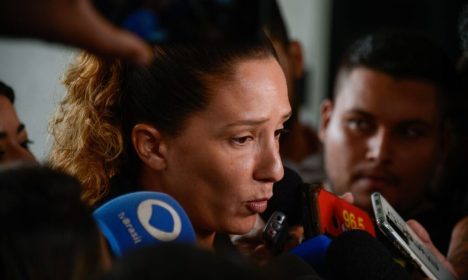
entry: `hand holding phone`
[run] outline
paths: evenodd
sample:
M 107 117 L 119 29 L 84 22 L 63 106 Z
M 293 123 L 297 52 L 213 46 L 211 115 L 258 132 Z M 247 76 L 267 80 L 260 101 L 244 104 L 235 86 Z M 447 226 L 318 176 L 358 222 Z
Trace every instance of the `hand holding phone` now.
M 404 255 L 411 259 L 412 263 L 431 279 L 438 280 L 447 280 L 456 279 L 422 242 L 418 236 L 407 224 L 379 192 L 374 192 L 371 197 L 375 217 L 377 225 L 380 230 L 402 253 Z

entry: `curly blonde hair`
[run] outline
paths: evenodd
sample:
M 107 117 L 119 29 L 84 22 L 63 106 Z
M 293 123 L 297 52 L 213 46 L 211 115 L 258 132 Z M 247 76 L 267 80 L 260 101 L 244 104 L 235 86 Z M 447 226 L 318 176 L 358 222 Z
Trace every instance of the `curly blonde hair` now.
M 88 53 L 82 53 L 66 72 L 63 82 L 67 89 L 67 93 L 49 124 L 49 129 L 53 137 L 53 145 L 49 160 L 51 166 L 69 173 L 77 178 L 83 186 L 82 200 L 91 205 L 107 194 L 110 186 L 110 178 L 116 174 L 121 164 L 120 157 L 124 150 L 122 131 L 120 121 L 115 119 L 115 110 L 119 106 L 120 74 L 122 66 L 119 60 L 104 59 Z

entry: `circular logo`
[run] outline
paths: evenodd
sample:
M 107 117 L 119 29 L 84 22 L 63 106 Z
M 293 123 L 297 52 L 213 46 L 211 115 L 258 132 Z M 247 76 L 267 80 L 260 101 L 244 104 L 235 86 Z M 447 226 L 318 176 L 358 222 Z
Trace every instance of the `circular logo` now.
M 179 235 L 181 231 L 181 220 L 178 214 L 172 206 L 165 202 L 160 200 L 153 199 L 149 199 L 142 202 L 138 205 L 137 211 L 137 215 L 140 222 L 148 233 L 155 238 L 161 241 L 165 242 L 169 242 L 175 240 Z M 173 222 L 173 229 L 169 232 L 156 228 L 152 225 L 149 222 L 153 214 L 153 206 L 155 205 L 161 207 L 167 210 L 170 214 L 172 218 Z

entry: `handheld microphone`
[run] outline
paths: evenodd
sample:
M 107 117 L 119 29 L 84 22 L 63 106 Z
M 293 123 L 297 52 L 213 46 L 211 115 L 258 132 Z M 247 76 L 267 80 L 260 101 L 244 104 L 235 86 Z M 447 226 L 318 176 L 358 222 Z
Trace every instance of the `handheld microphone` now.
M 404 269 L 394 261 L 389 251 L 377 240 L 371 236 L 368 232 L 361 230 L 350 230 L 341 234 L 332 241 L 326 253 L 325 263 L 327 276 L 331 279 L 359 279 L 364 280 L 369 279 L 380 279 L 384 280 L 395 279 L 410 279 L 409 275 Z
M 193 228 L 187 215 L 179 203 L 167 194 L 156 192 L 142 191 L 144 192 L 136 192 L 123 195 L 109 201 L 94 211 L 93 216 L 115 255 L 120 256 L 131 250 L 149 245 L 155 245 L 170 242 L 194 244 L 196 240 Z
M 323 276 L 326 274 L 325 263 L 327 251 L 329 247 L 332 242 L 332 239 L 326 235 L 319 235 L 315 237 L 307 240 L 303 242 L 299 245 L 290 250 L 289 253 L 297 256 L 304 261 L 313 267 L 319 274 Z
M 264 212 L 260 214 L 264 221 L 268 221 L 269 219 L 275 211 L 279 211 L 285 214 L 288 220 L 288 224 L 292 226 L 297 225 L 301 225 L 303 220 L 303 210 L 299 202 L 301 201 L 301 186 L 303 181 L 299 174 L 290 168 L 284 167 L 284 175 L 281 180 L 273 184 L 273 196 L 268 202 L 267 208 Z

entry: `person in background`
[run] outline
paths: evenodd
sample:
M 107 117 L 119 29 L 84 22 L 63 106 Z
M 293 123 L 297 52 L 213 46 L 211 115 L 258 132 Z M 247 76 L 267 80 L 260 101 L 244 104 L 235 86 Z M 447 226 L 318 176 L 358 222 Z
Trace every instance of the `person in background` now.
M 36 164 L 36 159 L 29 149 L 29 145 L 33 142 L 28 137 L 25 125 L 21 123 L 14 107 L 15 95 L 13 89 L 4 83 L 0 81 L 0 167 L 7 164 L 24 163 L 29 163 Z
M 13 168 L 3 168 L 0 172 L 0 217 L 4 225 L 0 233 L 0 278 L 6 280 L 32 279 L 43 280 L 60 280 L 64 279 L 77 280 L 93 279 L 110 266 L 110 260 L 103 240 L 89 210 L 80 199 L 81 187 L 77 180 L 70 176 L 46 167 L 34 166 L 20 166 Z
M 292 115 L 285 125 L 287 132 L 281 139 L 280 146 L 280 152 L 284 165 L 296 171 L 302 178 L 306 182 L 317 182 L 323 180 L 325 175 L 322 167 L 321 152 L 321 144 L 316 131 L 312 127 L 301 122 L 299 118 L 299 114 L 301 102 L 300 97 L 300 83 L 304 76 L 304 59 L 301 44 L 295 40 L 290 40 L 287 28 L 279 6 L 276 0 L 268 2 L 269 4 L 263 25 L 263 29 L 272 42 L 278 55 L 280 64 L 285 74 L 287 83 L 289 100 L 292 108 Z
M 457 174 L 463 177 L 459 180 L 461 193 L 458 193 L 463 200 L 463 213 L 464 217 L 456 224 L 452 232 L 449 250 L 447 254 L 447 259 L 452 265 L 454 269 L 457 273 L 460 279 L 468 279 L 468 192 L 466 186 L 466 164 L 468 161 L 468 152 L 466 148 L 466 144 L 468 140 L 468 117 L 463 115 L 460 128 L 462 137 L 460 143 L 463 159 Z M 463 51 L 458 63 L 458 69 L 462 82 L 462 88 L 465 98 L 464 102 L 462 103 L 464 107 L 468 106 L 468 5 L 465 6 L 460 15 L 460 19 L 458 27 Z M 465 108 L 464 113 L 468 112 Z
M 244 234 L 252 229 L 258 213 L 264 212 L 272 195 L 272 185 L 283 177 L 284 172 L 279 153 L 279 140 L 284 128 L 284 123 L 291 114 L 285 78 L 270 41 L 262 37 L 257 41 L 226 44 L 173 44 L 155 47 L 154 51 L 157 58 L 149 67 L 141 67 L 84 53 L 66 74 L 65 83 L 68 91 L 51 123 L 51 130 L 54 140 L 50 162 L 56 168 L 67 171 L 78 178 L 83 186 L 83 198 L 89 205 L 95 205 L 117 195 L 138 190 L 149 190 L 167 193 L 179 202 L 187 213 L 194 227 L 199 246 L 212 249 L 215 233 Z
M 461 205 L 464 217 L 458 221 L 452 231 L 448 250 L 447 257 L 442 254 L 433 243 L 430 235 L 423 226 L 414 220 L 410 220 L 406 223 L 411 227 L 421 240 L 441 262 L 444 266 L 461 280 L 468 279 L 468 218 L 465 213 L 467 209 L 466 204 L 468 200 L 466 189 L 466 175 L 464 171 L 466 164 L 462 164 L 467 160 L 466 147 L 467 135 L 468 135 L 466 112 L 464 109 L 467 105 L 468 79 L 468 62 L 466 52 L 468 49 L 468 6 L 466 6 L 460 14 L 459 30 L 463 52 L 458 63 L 458 73 L 461 80 L 461 93 L 460 100 L 454 108 L 454 146 L 451 152 L 451 164 L 449 165 L 450 171 L 447 175 L 450 184 L 455 184 L 452 202 L 458 205 Z
M 334 98 L 325 100 L 322 106 L 322 116 L 320 136 L 324 146 L 325 167 L 330 189 L 338 194 L 351 191 L 356 205 L 372 213 L 370 197 L 373 192 L 380 192 L 405 220 L 412 219 L 418 220 L 430 233 L 435 244 L 442 252 L 447 252 L 451 230 L 458 216 L 450 210 L 450 204 L 437 200 L 438 194 L 449 190 L 439 180 L 452 139 L 451 125 L 453 121 L 452 108 L 458 94 L 456 74 L 453 65 L 444 52 L 430 41 L 416 34 L 399 31 L 384 31 L 365 36 L 354 43 L 345 55 L 336 78 Z
M 458 197 L 457 202 L 463 205 L 463 218 L 457 223 L 452 232 L 451 240 L 447 257 L 448 261 L 452 264 L 460 279 L 468 279 L 468 192 L 466 186 L 467 179 L 466 174 L 466 164 L 468 161 L 468 151 L 466 147 L 468 139 L 468 119 L 466 107 L 468 104 L 468 5 L 465 6 L 461 13 L 458 26 L 462 49 L 462 53 L 458 63 L 458 70 L 461 80 L 464 101 L 459 103 L 464 114 L 459 119 L 458 126 L 460 134 L 457 148 L 459 153 L 457 159 L 459 159 L 458 163 L 455 183 L 459 186 L 457 195 Z

